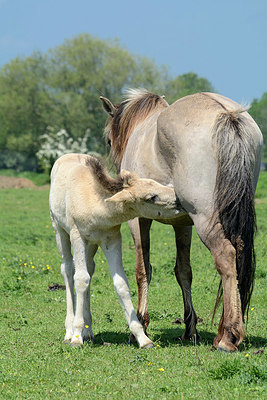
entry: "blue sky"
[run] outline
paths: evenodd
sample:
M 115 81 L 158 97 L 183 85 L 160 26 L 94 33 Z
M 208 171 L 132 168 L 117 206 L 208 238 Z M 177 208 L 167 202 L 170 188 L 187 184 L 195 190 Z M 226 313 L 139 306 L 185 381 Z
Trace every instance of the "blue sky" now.
M 61 44 L 68 39 L 78 34 L 86 32 L 101 39 L 118 38 L 122 46 L 127 48 L 131 53 L 146 56 L 152 59 L 159 65 L 167 65 L 173 77 L 191 71 L 210 80 L 218 92 L 239 102 L 248 103 L 257 98 L 267 91 L 267 0 L 226 0 L 218 2 L 214 0 L 138 0 L 130 1 L 124 0 L 102 1 L 92 0 L 0 0 L 0 67 L 17 56 L 25 57 L 37 50 L 44 52 Z

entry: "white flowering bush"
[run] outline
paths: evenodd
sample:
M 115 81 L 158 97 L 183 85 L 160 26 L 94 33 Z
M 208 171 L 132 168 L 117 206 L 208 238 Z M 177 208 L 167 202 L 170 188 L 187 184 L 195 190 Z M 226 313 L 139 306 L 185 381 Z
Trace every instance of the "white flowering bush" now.
M 52 127 L 48 127 L 47 132 L 40 137 L 41 145 L 40 149 L 37 153 L 37 157 L 41 166 L 45 171 L 49 172 L 57 158 L 65 154 L 70 153 L 83 153 L 92 154 L 92 152 L 89 152 L 87 145 L 87 140 L 89 136 L 90 131 L 88 129 L 83 137 L 75 140 L 69 135 L 65 129 L 62 129 L 57 132 Z

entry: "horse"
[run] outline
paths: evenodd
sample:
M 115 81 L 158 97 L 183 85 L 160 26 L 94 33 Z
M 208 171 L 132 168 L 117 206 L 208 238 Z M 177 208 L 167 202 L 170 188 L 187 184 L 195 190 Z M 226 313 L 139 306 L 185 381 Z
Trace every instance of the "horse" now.
M 110 177 L 99 161 L 94 157 L 82 154 L 68 154 L 59 158 L 55 163 L 51 172 L 51 185 L 49 199 L 50 213 L 53 227 L 55 231 L 57 245 L 62 258 L 61 270 L 66 287 L 67 312 L 65 322 L 66 332 L 64 342 L 70 342 L 72 346 L 81 346 L 85 340 L 94 340 L 90 307 L 90 284 L 95 269 L 94 256 L 100 245 L 108 261 L 113 282 L 131 332 L 141 348 L 149 348 L 154 344 L 145 334 L 142 326 L 137 317 L 132 304 L 128 282 L 122 264 L 120 224 L 137 216 L 143 216 L 147 218 L 172 218 L 180 212 L 176 202 L 176 197 L 173 189 L 162 185 L 150 179 L 140 179 L 135 174 L 124 171 L 114 179 Z M 76 307 L 74 307 L 74 284 L 76 292 Z M 72 246 L 74 257 L 71 252 Z
M 183 211 L 172 221 L 165 221 L 173 226 L 175 232 L 177 253 L 174 272 L 183 294 L 185 331 L 181 339 L 200 338 L 197 329 L 197 317 L 193 306 L 191 294 L 192 272 L 190 262 L 190 252 L 192 225 L 194 225 L 198 235 L 211 253 L 217 270 L 221 277 L 213 317 L 223 293 L 223 309 L 214 343 L 217 349 L 229 352 L 237 350 L 244 337 L 244 317 L 248 309 L 252 292 L 255 272 L 254 235 L 256 227 L 254 203 L 254 195 L 258 178 L 263 141 L 260 129 L 245 109 L 232 100 L 221 95 L 212 93 L 198 93 L 184 97 L 169 105 L 162 96 L 151 93 L 144 89 L 129 89 L 122 103 L 114 104 L 107 98 L 100 96 L 104 110 L 109 114 L 104 133 L 111 148 L 111 155 L 118 170 L 123 168 L 136 173 L 141 177 L 153 179 L 164 185 L 172 184 Z M 148 302 L 147 296 L 152 270 L 149 257 L 150 244 L 149 233 L 152 221 L 148 219 L 140 218 L 129 222 L 136 249 L 136 276 L 138 287 L 138 309 L 137 314 L 146 331 L 149 323 Z

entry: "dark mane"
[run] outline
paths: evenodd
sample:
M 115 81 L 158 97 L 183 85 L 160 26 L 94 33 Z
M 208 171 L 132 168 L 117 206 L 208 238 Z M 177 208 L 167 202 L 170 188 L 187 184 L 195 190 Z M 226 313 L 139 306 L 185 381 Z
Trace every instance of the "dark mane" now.
M 112 142 L 112 147 L 111 151 L 113 160 L 119 168 L 130 136 L 135 126 L 143 121 L 151 112 L 161 108 L 168 107 L 167 102 L 160 96 L 149 92 L 145 90 L 140 90 L 130 89 L 128 92 L 129 98 L 115 106 L 116 110 L 114 117 L 109 121 L 105 129 L 105 134 Z
M 124 179 L 122 178 L 120 174 L 115 179 L 110 176 L 107 171 L 98 159 L 94 157 L 89 156 L 85 163 L 88 168 L 90 168 L 99 182 L 103 187 L 105 189 L 113 194 L 114 194 L 122 190 L 125 185 Z

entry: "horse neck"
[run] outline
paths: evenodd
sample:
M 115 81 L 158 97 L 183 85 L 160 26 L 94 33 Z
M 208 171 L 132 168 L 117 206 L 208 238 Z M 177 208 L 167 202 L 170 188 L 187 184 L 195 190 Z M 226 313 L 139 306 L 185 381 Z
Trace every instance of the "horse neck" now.
M 125 202 L 115 202 L 110 203 L 106 202 L 105 205 L 106 211 L 104 214 L 104 223 L 110 225 L 110 226 L 114 226 L 122 224 L 122 223 L 139 216 L 137 211 L 133 205 L 132 207 L 128 204 L 123 203 Z
M 141 123 L 136 126 L 132 133 L 127 145 L 122 159 L 121 168 L 137 173 L 141 177 L 151 178 L 156 180 L 165 185 L 172 183 L 171 177 L 169 175 L 169 169 L 164 158 L 163 159 L 158 147 L 157 120 L 162 111 L 166 110 L 166 108 L 159 110 L 148 117 Z

